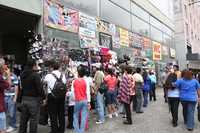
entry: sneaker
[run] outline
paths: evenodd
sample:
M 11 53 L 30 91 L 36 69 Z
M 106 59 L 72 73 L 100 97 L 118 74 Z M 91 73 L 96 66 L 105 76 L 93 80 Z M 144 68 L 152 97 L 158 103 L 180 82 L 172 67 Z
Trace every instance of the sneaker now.
M 114 115 L 116 117 L 118 117 L 119 116 L 117 112 L 115 112 Z
M 105 122 L 103 121 L 98 120 L 96 123 L 97 125 L 102 124 Z
M 8 133 L 12 132 L 17 129 L 14 129 L 16 128 L 10 127 L 5 131 Z
M 112 114 L 108 114 L 108 116 L 111 120 L 112 117 Z

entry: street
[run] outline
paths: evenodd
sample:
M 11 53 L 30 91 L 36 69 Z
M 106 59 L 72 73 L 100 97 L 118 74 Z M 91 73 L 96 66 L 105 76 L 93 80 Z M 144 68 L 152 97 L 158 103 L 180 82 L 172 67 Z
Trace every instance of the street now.
M 182 115 L 182 108 L 180 105 L 179 118 L 178 127 L 173 128 L 170 122 L 171 121 L 171 117 L 169 113 L 168 105 L 164 103 L 163 94 L 162 90 L 158 88 L 157 93 L 158 100 L 155 102 L 151 102 L 148 107 L 149 108 L 144 109 L 144 114 L 133 114 L 133 125 L 129 126 L 127 125 L 123 125 L 123 120 L 121 116 L 117 118 L 109 119 L 106 120 L 105 124 L 101 125 L 96 125 L 95 120 L 96 122 L 95 117 L 90 118 L 90 128 L 88 132 L 86 133 L 188 133 L 184 125 Z M 49 133 L 49 127 L 43 126 L 39 126 L 39 128 L 38 133 Z M 200 122 L 197 121 L 197 118 L 195 114 L 195 117 L 196 125 L 194 130 L 193 133 L 199 133 L 200 129 Z M 66 130 L 66 133 L 73 133 L 73 131 Z M 18 132 L 13 132 L 16 133 Z

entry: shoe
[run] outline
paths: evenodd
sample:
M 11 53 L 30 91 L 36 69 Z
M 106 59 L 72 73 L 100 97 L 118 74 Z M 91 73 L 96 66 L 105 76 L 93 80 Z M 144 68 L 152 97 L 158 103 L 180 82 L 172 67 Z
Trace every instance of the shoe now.
M 132 125 L 132 122 L 124 121 L 123 124 L 128 125 Z
M 144 113 L 143 111 L 139 111 L 135 113 L 141 114 Z
M 193 131 L 193 129 L 188 129 L 190 128 L 186 129 L 189 131 Z
M 111 120 L 112 118 L 112 114 L 108 114 L 108 116 Z
M 126 115 L 123 115 L 122 118 L 127 118 Z
M 144 108 L 148 107 L 146 106 L 148 105 L 143 105 Z
M 12 132 L 16 130 L 16 128 L 10 127 L 5 131 L 8 133 Z
M 173 123 L 173 127 L 177 127 L 179 125 L 177 123 Z
M 102 124 L 105 122 L 103 121 L 98 120 L 96 123 L 97 125 Z

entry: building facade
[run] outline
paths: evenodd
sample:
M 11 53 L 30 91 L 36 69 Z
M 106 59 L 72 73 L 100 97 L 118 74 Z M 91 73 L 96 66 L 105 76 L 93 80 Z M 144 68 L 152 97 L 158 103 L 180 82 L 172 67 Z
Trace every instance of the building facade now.
M 198 2 L 195 0 L 175 0 L 174 3 L 175 24 L 175 42 L 177 49 L 177 58 L 181 69 L 184 69 L 189 68 L 195 70 L 199 70 L 200 68 L 200 55 L 199 57 L 200 49 L 200 32 L 199 34 L 200 26 L 200 8 Z
M 113 24 L 139 35 L 139 36 L 147 38 L 154 42 L 161 44 L 162 54 L 162 59 L 156 62 L 159 64 L 164 64 L 176 61 L 175 56 L 175 48 L 174 33 L 175 27 L 173 22 L 172 9 L 172 0 L 167 1 L 163 0 L 112 0 L 93 0 L 89 2 L 86 0 L 51 0 L 58 2 L 63 6 L 69 8 L 74 9 L 87 14 L 91 16 Z M 0 38 L 4 38 L 7 36 L 14 35 L 13 31 L 19 31 L 23 37 L 23 34 L 28 30 L 34 30 L 35 32 L 42 33 L 46 36 L 53 38 L 56 38 L 64 40 L 69 43 L 69 47 L 80 47 L 80 39 L 79 34 L 65 31 L 47 26 L 43 23 L 44 13 L 44 0 L 29 0 L 28 2 L 24 0 L 20 0 L 20 2 L 16 0 L 10 1 L 0 1 L 1 14 L 5 14 L 7 12 L 13 14 L 13 20 L 9 19 L 5 15 L 4 22 L 0 24 L 11 28 L 0 28 L 3 31 L 0 31 Z M 113 49 L 120 54 L 128 53 L 129 54 L 133 53 L 133 50 L 128 47 L 122 47 L 119 49 Z M 0 44 L 8 44 L 6 39 L 0 39 Z M 18 20 L 17 24 L 12 28 L 12 23 L 7 22 L 14 22 Z M 20 14 L 24 14 L 20 17 L 14 13 Z M 9 51 L 5 53 L 5 54 L 14 52 L 13 51 Z M 6 48 L 2 48 L 4 52 Z M 26 23 L 32 25 L 25 25 Z M 5 31 L 11 31 L 8 33 Z M 15 37 L 17 39 L 21 38 Z

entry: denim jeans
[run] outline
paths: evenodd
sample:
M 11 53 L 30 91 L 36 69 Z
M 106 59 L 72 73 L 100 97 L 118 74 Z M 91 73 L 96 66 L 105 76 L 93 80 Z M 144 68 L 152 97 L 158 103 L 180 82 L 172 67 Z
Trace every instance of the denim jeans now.
M 105 121 L 105 117 L 104 108 L 104 96 L 98 92 L 96 97 L 97 101 L 97 110 L 98 116 L 100 121 Z
M 181 103 L 183 107 L 183 113 L 184 121 L 188 129 L 193 129 L 194 127 L 194 116 L 196 104 L 196 102 L 186 101 L 181 101 Z
M 14 128 L 16 128 L 16 105 L 13 100 L 14 96 L 5 96 L 5 103 L 7 112 L 6 110 L 6 112 L 8 121 L 8 125 Z
M 74 122 L 73 120 L 74 129 L 75 133 L 84 133 L 85 128 L 86 124 L 86 122 L 88 114 L 88 107 L 87 100 L 83 101 L 80 101 L 75 103 L 74 110 Z M 79 125 L 79 120 L 81 114 L 81 118 L 80 123 Z
M 143 104 L 144 107 L 147 107 L 148 103 L 148 101 L 149 91 L 143 90 L 143 95 L 144 99 Z

